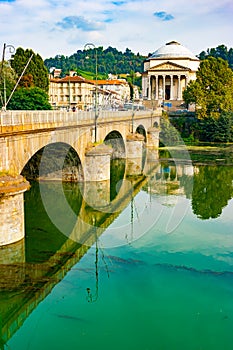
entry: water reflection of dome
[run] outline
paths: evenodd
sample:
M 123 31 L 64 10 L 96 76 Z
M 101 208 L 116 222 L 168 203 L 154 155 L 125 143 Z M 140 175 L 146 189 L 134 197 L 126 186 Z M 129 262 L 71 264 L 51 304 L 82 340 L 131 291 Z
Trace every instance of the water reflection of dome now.
M 177 196 L 184 195 L 185 193 L 184 187 L 182 187 L 180 186 L 180 182 L 176 181 L 170 182 L 166 182 L 156 181 L 158 182 L 150 183 L 148 186 L 148 190 L 147 188 L 148 193 L 164 196 L 170 195 Z
M 157 202 L 163 206 L 170 207 L 174 207 L 176 206 L 178 201 L 180 197 L 184 197 L 185 199 L 185 197 L 183 194 L 182 196 L 180 195 L 176 196 L 178 195 L 168 195 L 164 196 L 158 196 L 157 201 Z

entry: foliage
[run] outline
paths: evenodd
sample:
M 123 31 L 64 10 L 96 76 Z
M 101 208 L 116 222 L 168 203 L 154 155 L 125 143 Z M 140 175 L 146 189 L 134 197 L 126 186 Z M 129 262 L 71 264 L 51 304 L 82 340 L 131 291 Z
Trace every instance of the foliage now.
M 172 125 L 178 130 L 180 135 L 181 135 L 182 139 L 188 142 L 194 142 L 197 138 L 198 140 L 199 132 L 199 127 L 197 118 L 193 115 L 191 116 L 188 114 L 181 114 L 183 115 L 178 115 L 175 117 L 170 117 L 169 119 Z
M 189 115 L 177 117 L 170 117 L 170 122 L 177 130 L 181 136 L 185 143 L 192 143 L 197 141 L 208 142 L 216 142 L 221 143 L 233 142 L 233 112 L 222 113 L 218 119 L 211 117 L 203 119 L 199 119 L 195 117 Z
M 196 80 L 189 83 L 183 94 L 183 98 L 187 104 L 192 103 L 196 103 L 196 113 L 199 119 L 210 117 L 217 119 L 221 114 L 223 112 L 233 111 L 233 72 L 229 67 L 227 62 L 220 58 L 209 57 L 200 63 L 200 66 L 197 72 Z
M 47 92 L 49 85 L 48 72 L 44 64 L 42 57 L 38 54 L 36 54 L 30 49 L 17 48 L 17 49 L 11 64 L 12 67 L 15 71 L 19 79 L 24 69 L 28 62 L 31 55 L 33 55 L 31 60 L 22 78 L 19 83 L 19 86 L 24 87 L 32 87 L 34 86 L 42 89 Z
M 95 79 L 95 75 L 94 77 L 93 72 L 86 71 L 80 70 L 82 69 L 78 69 L 76 70 L 78 75 L 83 77 L 88 80 L 93 80 Z M 106 75 L 105 74 L 101 74 L 97 72 L 97 79 L 99 80 L 106 79 Z
M 178 130 L 172 125 L 166 115 L 164 115 L 161 117 L 160 124 L 160 136 L 159 134 L 160 140 L 160 146 L 169 146 L 177 144 L 181 140 L 180 137 Z
M 233 48 L 230 48 L 229 51 L 225 45 L 219 45 L 219 46 L 215 48 L 207 49 L 207 52 L 203 51 L 198 56 L 200 60 L 203 60 L 208 58 L 209 57 L 221 58 L 227 61 L 229 65 L 230 68 L 233 69 Z
M 218 120 L 214 119 L 216 118 L 211 117 L 204 121 L 200 121 L 199 124 L 199 139 L 200 141 L 215 142 L 233 142 L 233 113 L 222 113 Z
M 202 219 L 217 218 L 222 212 L 222 208 L 227 205 L 228 200 L 230 200 L 233 194 L 232 185 L 233 176 L 233 172 L 231 167 L 212 166 L 200 166 L 198 174 L 194 175 L 193 185 L 192 200 L 192 207 L 193 211 L 198 217 Z
M 97 53 L 98 74 L 103 74 L 107 77 L 107 73 L 118 74 L 130 74 L 131 71 L 138 72 L 143 72 L 143 62 L 146 57 L 141 55 L 138 52 L 136 55 L 127 48 L 124 53 L 112 47 L 109 47 L 103 51 L 103 47 L 96 47 Z M 61 69 L 65 75 L 71 70 L 74 70 L 80 72 L 80 70 L 87 71 L 95 73 L 96 61 L 96 55 L 95 49 L 90 49 L 86 50 L 79 50 L 75 53 L 68 57 L 63 55 L 57 55 L 53 58 L 46 59 L 45 64 L 48 70 L 53 67 Z
M 1 66 L 0 71 L 1 72 L 0 77 L 0 107 L 2 107 L 8 99 L 16 83 L 16 75 L 13 69 L 5 62 L 2 65 L 2 62 L 0 62 Z M 4 101 L 5 99 L 6 96 L 6 101 Z M 5 98 L 4 96 L 5 94 Z
M 14 92 L 14 93 L 11 100 L 10 101 L 8 107 L 8 109 L 15 110 L 50 110 L 51 106 L 48 101 L 48 96 L 46 92 L 40 88 L 36 87 L 25 88 L 23 87 L 18 89 Z

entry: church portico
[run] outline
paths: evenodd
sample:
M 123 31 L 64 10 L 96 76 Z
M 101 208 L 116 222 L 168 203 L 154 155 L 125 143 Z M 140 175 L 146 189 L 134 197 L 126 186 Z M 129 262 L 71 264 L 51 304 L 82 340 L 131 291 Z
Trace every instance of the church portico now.
M 187 75 L 183 74 L 177 75 L 177 73 L 172 73 L 174 74 L 160 74 L 152 75 L 148 77 L 148 93 L 151 97 L 151 99 L 158 100 L 180 100 L 182 97 L 182 93 L 184 89 L 187 85 L 189 80 L 188 79 Z
M 164 101 L 182 101 L 183 97 L 183 92 L 190 80 L 195 79 L 196 77 L 196 72 L 199 66 L 199 60 L 188 50 L 176 42 L 172 42 L 159 49 L 146 60 L 144 64 L 144 71 L 142 81 L 143 98 L 147 100 L 156 101 L 157 104 L 161 104 Z

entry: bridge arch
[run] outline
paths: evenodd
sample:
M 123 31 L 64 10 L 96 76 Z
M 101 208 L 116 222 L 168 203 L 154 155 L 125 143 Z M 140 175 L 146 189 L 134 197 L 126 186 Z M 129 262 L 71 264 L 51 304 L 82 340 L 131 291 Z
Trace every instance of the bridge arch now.
M 158 128 L 159 128 L 159 124 L 158 121 L 156 121 L 153 123 L 153 127 Z
M 62 142 L 53 142 L 55 143 L 50 143 L 36 151 L 23 167 L 21 174 L 29 180 L 34 179 L 40 178 L 48 180 L 62 180 L 70 182 L 71 181 L 83 181 L 84 176 L 82 164 L 79 156 L 75 149 L 70 145 L 66 143 Z
M 141 124 L 139 124 L 136 129 L 136 133 L 137 133 L 144 136 L 144 140 L 146 143 L 147 139 L 147 133 L 145 127 Z
M 104 143 L 111 146 L 113 150 L 112 157 L 112 159 L 115 159 L 126 158 L 126 148 L 124 140 L 122 135 L 119 131 L 115 130 L 114 130 L 107 134 L 107 135 L 104 140 Z

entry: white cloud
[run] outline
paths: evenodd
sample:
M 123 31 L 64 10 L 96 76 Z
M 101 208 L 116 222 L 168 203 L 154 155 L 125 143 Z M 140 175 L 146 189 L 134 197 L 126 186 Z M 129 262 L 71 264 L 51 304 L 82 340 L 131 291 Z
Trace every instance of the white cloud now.
M 24 0 L 6 1 L 0 0 L 0 21 L 1 25 L 0 38 L 0 45 L 5 42 L 16 46 L 28 47 L 41 54 L 44 58 L 61 54 L 70 55 L 78 49 L 82 49 L 87 41 L 92 41 L 98 46 L 111 46 L 123 51 L 128 47 L 134 52 L 138 52 L 146 55 L 171 40 L 177 40 L 197 54 L 210 47 L 214 47 L 223 44 L 233 48 L 233 43 L 231 34 L 233 9 L 232 1 L 224 0 L 217 2 L 210 0 L 195 0 L 187 2 L 187 0 L 169 0 L 165 2 L 160 0 L 156 2 L 152 0 L 84 0 L 62 0 L 58 1 L 52 0 Z
M 102 30 L 106 27 L 105 26 L 104 24 L 99 22 L 91 21 L 87 19 L 82 16 L 66 16 L 68 17 L 64 17 L 61 22 L 56 23 L 56 25 L 64 30 L 75 29 L 73 28 L 80 29 L 83 31 L 95 31 Z

